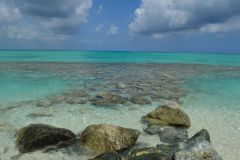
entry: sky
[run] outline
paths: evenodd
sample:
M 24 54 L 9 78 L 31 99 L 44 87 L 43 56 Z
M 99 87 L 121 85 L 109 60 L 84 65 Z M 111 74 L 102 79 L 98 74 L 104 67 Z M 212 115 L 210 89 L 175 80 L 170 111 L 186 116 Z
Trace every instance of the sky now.
M 118 0 L 20 0 L 0 0 L 0 49 L 37 49 L 46 50 L 50 49 L 61 50 L 103 50 L 126 51 L 148 51 L 171 52 L 207 52 L 240 53 L 240 0 Z

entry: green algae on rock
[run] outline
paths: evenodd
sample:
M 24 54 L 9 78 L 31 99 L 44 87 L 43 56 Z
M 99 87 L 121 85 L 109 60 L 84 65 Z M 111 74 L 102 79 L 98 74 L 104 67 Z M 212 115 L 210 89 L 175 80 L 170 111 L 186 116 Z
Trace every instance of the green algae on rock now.
M 138 149 L 133 150 L 129 158 L 127 159 L 130 160 L 171 160 L 171 156 L 168 155 L 164 153 L 159 149 L 154 147 L 148 147 L 144 148 Z
M 121 151 L 127 149 L 128 149 L 134 146 L 140 134 L 140 132 L 136 130 L 121 127 L 117 126 L 104 124 L 99 124 L 101 125 L 92 125 L 88 127 L 82 132 L 80 140 L 81 144 L 81 145 L 94 151 L 100 153 L 116 151 Z
M 17 136 L 16 145 L 20 152 L 23 153 L 29 152 L 41 149 L 50 145 L 56 145 L 61 142 L 67 142 L 76 139 L 76 135 L 72 132 L 69 130 L 61 128 L 58 128 L 44 124 L 32 124 L 28 126 L 20 129 L 17 133 L 16 136 Z

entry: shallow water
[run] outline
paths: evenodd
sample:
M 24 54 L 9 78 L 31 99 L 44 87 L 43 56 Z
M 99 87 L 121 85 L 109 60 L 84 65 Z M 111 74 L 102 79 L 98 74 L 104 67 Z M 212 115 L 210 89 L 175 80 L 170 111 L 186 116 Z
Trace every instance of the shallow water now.
M 84 63 L 80 62 L 76 63 L 67 62 L 63 63 L 41 63 L 37 62 L 25 63 L 6 63 L 2 62 L 0 65 L 0 109 L 0 160 L 9 159 L 19 154 L 14 145 L 15 138 L 14 134 L 17 129 L 32 123 L 44 123 L 69 129 L 78 134 L 91 124 L 105 123 L 118 125 L 135 129 L 142 131 L 143 126 L 140 122 L 141 117 L 155 108 L 160 104 L 166 100 L 171 100 L 178 101 L 191 118 L 192 125 L 189 130 L 190 136 L 203 128 L 209 130 L 214 147 L 224 159 L 237 160 L 240 155 L 238 148 L 240 147 L 239 136 L 240 130 L 239 126 L 240 120 L 239 106 L 240 102 L 240 68 L 236 66 L 202 65 L 190 64 L 136 63 Z M 104 93 L 106 92 L 115 93 L 127 98 L 137 95 L 140 95 L 151 100 L 153 104 L 147 105 L 136 105 L 129 102 L 123 105 L 103 107 L 92 105 L 89 99 L 98 93 Z M 72 152 L 70 153 L 61 152 L 43 153 L 39 151 L 29 154 L 22 155 L 19 159 L 80 159 L 84 160 L 93 155 Z M 85 104 L 68 104 L 65 102 L 60 102 L 49 104 L 47 102 L 45 106 L 38 105 L 46 102 L 51 101 L 57 96 L 68 95 L 63 93 L 74 93 L 69 95 L 74 97 L 75 90 L 83 90 L 87 92 L 88 96 L 82 98 L 88 102 Z M 137 145 L 148 146 L 154 146 L 160 142 L 158 136 L 149 136 L 142 132 Z

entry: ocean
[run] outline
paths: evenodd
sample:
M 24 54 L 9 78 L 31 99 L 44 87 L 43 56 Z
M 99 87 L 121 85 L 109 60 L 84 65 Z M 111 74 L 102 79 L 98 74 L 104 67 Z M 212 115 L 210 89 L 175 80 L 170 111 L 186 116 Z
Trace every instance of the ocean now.
M 104 123 L 117 125 L 142 131 L 143 127 L 140 121 L 141 117 L 153 110 L 165 101 L 177 101 L 189 116 L 192 124 L 189 130 L 189 136 L 204 128 L 209 131 L 213 145 L 223 159 L 234 160 L 238 160 L 240 155 L 240 125 L 240 55 L 236 54 L 167 53 L 145 52 L 79 51 L 6 51 L 2 50 L 0 56 L 0 160 L 6 160 L 19 154 L 15 146 L 15 134 L 16 130 L 29 124 L 36 123 L 42 123 L 69 129 L 78 134 L 91 124 L 99 124 Z M 29 160 L 36 159 L 67 159 L 74 160 L 79 158 L 83 160 L 87 159 L 93 155 L 73 153 L 67 155 L 61 151 L 57 152 L 43 153 L 39 151 L 22 155 L 19 159 Z M 113 93 L 121 96 L 129 101 L 125 104 L 116 104 L 108 106 L 97 106 L 91 102 L 91 98 L 98 94 Z M 159 141 L 159 136 L 152 136 L 142 133 L 138 141 L 139 145 L 150 146 L 155 146 Z M 137 96 L 152 102 L 144 105 L 132 103 L 131 99 Z M 79 92 L 86 93 L 79 98 Z

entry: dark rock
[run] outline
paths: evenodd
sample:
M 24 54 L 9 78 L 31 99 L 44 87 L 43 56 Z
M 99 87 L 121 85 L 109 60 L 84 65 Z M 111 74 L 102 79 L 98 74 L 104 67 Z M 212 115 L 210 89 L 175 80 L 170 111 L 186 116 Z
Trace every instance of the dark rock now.
M 162 144 L 157 146 L 157 148 L 158 148 L 165 153 L 171 155 L 169 156 L 174 156 L 174 159 L 177 160 L 190 160 L 194 159 L 199 160 L 221 160 L 221 158 L 214 148 L 212 146 L 209 140 L 210 138 L 209 134 L 205 134 L 208 133 L 206 130 L 202 130 L 189 139 L 185 142 L 177 144 Z
M 93 105 L 102 106 L 109 106 L 118 104 L 122 104 L 126 103 L 126 98 L 120 96 L 120 95 L 109 93 L 104 93 L 102 94 L 98 94 L 92 98 L 91 97 L 90 101 Z
M 140 132 L 135 130 L 121 127 L 117 126 L 100 124 L 101 125 L 92 125 L 88 127 L 82 132 L 80 140 L 82 146 L 83 146 L 92 150 L 96 152 L 101 153 L 116 151 L 121 151 L 133 147 L 137 140 L 140 134 Z
M 104 153 L 96 156 L 93 158 L 88 160 L 122 160 L 122 157 L 116 152 L 107 152 L 109 153 Z
M 161 132 L 163 126 L 157 125 L 147 125 L 146 129 L 145 127 L 144 130 L 145 132 L 151 135 L 156 135 L 160 132 Z
M 186 128 L 170 127 L 162 127 L 162 129 L 158 134 L 160 138 L 161 142 L 170 143 L 177 143 L 182 142 L 188 139 L 188 133 Z
M 159 107 L 145 116 L 142 117 L 142 123 L 149 125 L 154 125 L 169 126 L 180 127 L 184 127 L 189 128 L 191 124 L 190 121 L 190 120 L 187 114 L 179 108 L 178 104 L 174 102 L 171 102 L 167 104 Z
M 76 135 L 72 132 L 69 130 L 61 128 L 58 128 L 51 126 L 43 124 L 32 124 L 28 126 L 20 129 L 17 133 L 16 135 L 17 135 L 16 145 L 20 152 L 24 153 L 34 151 L 40 149 L 42 149 L 47 146 L 52 145 L 56 145 L 61 142 L 69 142 L 75 139 L 76 139 Z
M 193 140 L 198 137 L 202 137 L 209 142 L 212 142 L 210 140 L 210 136 L 209 132 L 205 129 L 202 129 L 202 130 L 198 132 L 188 140 L 194 139 Z

